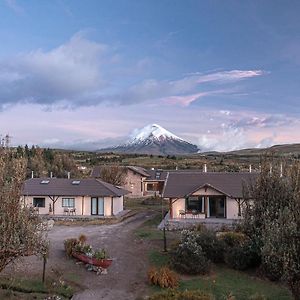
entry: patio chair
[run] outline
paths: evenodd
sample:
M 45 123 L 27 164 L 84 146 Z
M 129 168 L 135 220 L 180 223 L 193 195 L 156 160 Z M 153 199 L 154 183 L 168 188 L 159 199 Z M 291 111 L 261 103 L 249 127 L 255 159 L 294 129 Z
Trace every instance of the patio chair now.
M 179 214 L 180 218 L 184 217 L 185 219 L 186 216 L 186 214 L 185 210 L 179 210 Z
M 76 215 L 76 208 L 72 208 L 71 207 L 70 212 L 72 215 Z
M 70 211 L 69 208 L 65 207 L 63 211 L 65 216 L 65 214 L 66 214 L 70 215 Z
M 192 217 L 194 218 L 198 217 L 198 211 L 196 210 L 192 210 Z

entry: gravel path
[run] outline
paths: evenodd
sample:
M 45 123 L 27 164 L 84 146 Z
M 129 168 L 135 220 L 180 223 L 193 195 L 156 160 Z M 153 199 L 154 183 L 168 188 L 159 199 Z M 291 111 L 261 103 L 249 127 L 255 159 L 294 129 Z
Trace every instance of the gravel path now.
M 59 276 L 63 274 L 74 278 L 74 281 L 79 282 L 83 290 L 75 294 L 73 300 L 87 300 L 102 299 L 115 300 L 119 299 L 126 300 L 141 298 L 145 296 L 147 288 L 146 280 L 146 274 L 148 267 L 147 251 L 148 247 L 146 242 L 136 239 L 134 235 L 134 230 L 140 226 L 145 221 L 154 215 L 150 212 L 141 212 L 129 218 L 121 223 L 111 225 L 71 226 L 54 226 L 49 233 L 49 238 L 51 243 L 50 256 L 47 265 L 47 273 L 52 272 L 54 276 Z M 108 274 L 96 276 L 96 273 L 87 271 L 83 265 L 78 264 L 72 259 L 66 259 L 63 246 L 63 241 L 68 238 L 77 237 L 81 234 L 85 234 L 88 242 L 95 248 L 103 248 L 107 249 L 110 255 L 114 260 L 112 265 L 108 270 Z M 42 262 L 33 257 L 28 257 L 22 263 L 22 268 L 16 271 L 22 276 L 29 273 L 33 275 L 41 274 L 41 268 Z M 9 273 L 13 270 L 8 270 Z

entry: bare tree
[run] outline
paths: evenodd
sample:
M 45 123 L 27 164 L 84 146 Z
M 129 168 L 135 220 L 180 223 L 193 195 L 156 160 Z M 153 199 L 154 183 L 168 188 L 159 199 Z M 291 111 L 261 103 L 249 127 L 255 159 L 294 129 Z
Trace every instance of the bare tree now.
M 26 168 L 26 160 L 23 158 L 15 158 L 11 150 L 7 147 L 0 147 L 0 272 L 10 263 L 16 259 L 23 256 L 41 253 L 45 250 L 47 244 L 41 230 L 41 225 L 39 220 L 31 217 L 29 210 L 21 205 L 21 189 L 25 178 Z
M 125 184 L 126 180 L 127 171 L 125 167 L 114 165 L 112 166 L 103 166 L 101 169 L 100 174 L 100 178 L 104 181 L 112 184 L 115 185 L 123 186 Z

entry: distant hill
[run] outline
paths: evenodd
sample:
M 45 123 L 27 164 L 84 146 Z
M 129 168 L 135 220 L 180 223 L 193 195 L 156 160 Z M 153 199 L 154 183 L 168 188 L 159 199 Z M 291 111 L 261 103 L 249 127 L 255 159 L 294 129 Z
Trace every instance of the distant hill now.
M 156 124 L 151 124 L 153 125 L 148 125 L 138 131 L 138 132 L 129 142 L 115 147 L 102 149 L 98 152 L 106 152 L 127 153 L 155 155 L 185 155 L 195 153 L 199 151 L 198 147 L 180 138 L 174 134 L 168 131 L 162 127 Z
M 298 144 L 288 144 L 276 145 L 266 148 L 257 148 L 243 149 L 235 151 L 228 152 L 227 154 L 246 155 L 260 155 L 267 152 L 272 153 L 276 155 L 285 155 L 283 156 L 289 155 L 287 156 L 294 155 L 300 155 L 300 143 Z

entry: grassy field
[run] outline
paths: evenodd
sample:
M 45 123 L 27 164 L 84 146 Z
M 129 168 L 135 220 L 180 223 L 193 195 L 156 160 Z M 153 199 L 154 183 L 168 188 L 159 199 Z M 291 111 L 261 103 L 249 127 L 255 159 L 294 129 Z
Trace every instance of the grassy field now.
M 21 279 L 17 278 L 11 279 L 4 277 L 0 277 L 0 299 L 14 300 L 44 299 L 55 296 L 61 297 L 58 299 L 70 299 L 74 293 L 73 289 L 70 285 L 65 282 L 53 280 L 48 279 L 44 285 L 41 281 L 41 279 Z
M 180 276 L 180 281 L 179 290 L 200 290 L 212 294 L 218 300 L 227 300 L 229 295 L 233 295 L 235 300 L 249 300 L 251 296 L 258 295 L 263 295 L 268 299 L 273 300 L 291 300 L 293 299 L 291 294 L 287 288 L 278 284 L 265 280 L 259 278 L 248 273 L 234 270 L 222 265 L 218 265 L 213 267 L 210 275 L 206 276 Z M 170 259 L 169 255 L 163 252 L 156 250 L 151 250 L 148 254 L 150 264 L 157 267 L 169 265 Z M 158 287 L 153 287 L 153 292 L 162 291 Z

